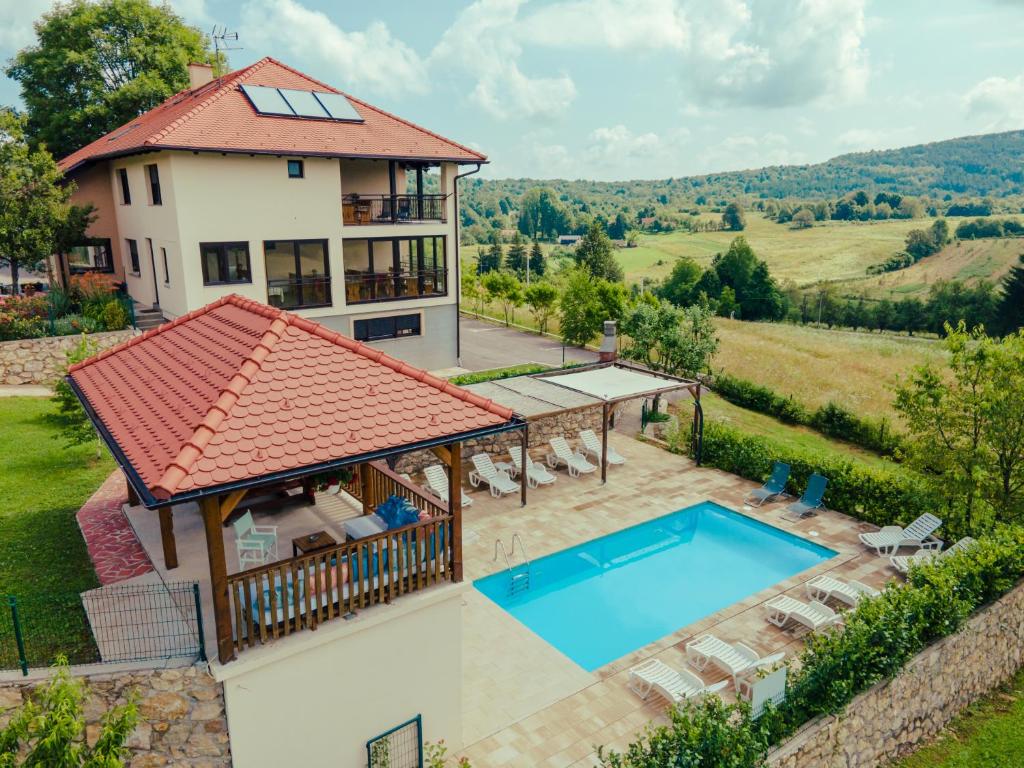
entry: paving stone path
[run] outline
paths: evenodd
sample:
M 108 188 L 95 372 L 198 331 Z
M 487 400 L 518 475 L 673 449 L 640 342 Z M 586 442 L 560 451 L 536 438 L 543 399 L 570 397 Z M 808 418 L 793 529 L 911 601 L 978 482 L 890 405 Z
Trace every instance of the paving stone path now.
M 114 471 L 77 513 L 77 519 L 91 559 L 100 582 L 103 586 L 120 582 L 153 571 L 153 566 L 122 510 L 122 505 L 127 501 L 124 478 L 119 471 Z

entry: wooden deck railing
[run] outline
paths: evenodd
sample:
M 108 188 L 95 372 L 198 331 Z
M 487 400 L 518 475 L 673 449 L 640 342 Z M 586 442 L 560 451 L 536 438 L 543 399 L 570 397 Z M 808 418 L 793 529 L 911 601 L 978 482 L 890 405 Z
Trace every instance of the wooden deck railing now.
M 382 462 L 371 462 L 360 466 L 360 470 L 345 487 L 345 491 L 364 504 L 364 512 L 368 513 L 389 496 L 396 495 L 407 500 L 419 509 L 429 511 L 433 516 L 446 515 L 448 511 L 438 498 L 427 494 L 418 486 L 404 479 Z M 367 491 L 364 497 L 363 488 Z
M 349 542 L 305 556 L 294 557 L 227 576 L 233 647 L 238 651 L 307 629 L 316 629 L 320 623 L 453 579 L 452 518 L 443 507 L 383 465 L 366 465 L 367 497 L 378 503 L 393 494 L 401 496 L 431 515 L 428 520 Z M 358 477 L 345 490 L 361 497 Z

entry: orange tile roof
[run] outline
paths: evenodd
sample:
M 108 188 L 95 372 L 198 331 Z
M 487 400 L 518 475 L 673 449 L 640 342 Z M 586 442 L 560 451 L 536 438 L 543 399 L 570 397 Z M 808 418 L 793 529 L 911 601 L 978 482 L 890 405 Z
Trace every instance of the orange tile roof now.
M 473 163 L 486 161 L 486 156 L 346 94 L 363 119 L 362 123 L 275 116 L 259 114 L 238 87 L 243 84 L 343 93 L 267 56 L 258 62 L 217 79 L 195 90 L 187 90 L 173 96 L 160 105 L 61 160 L 59 164 L 66 173 L 91 160 L 161 149 L 203 150 L 353 157 L 376 157 Z
M 70 368 L 69 375 L 115 453 L 120 453 L 154 499 L 165 500 L 189 492 L 226 485 L 507 424 L 513 411 L 299 316 L 233 294 L 114 347 Z

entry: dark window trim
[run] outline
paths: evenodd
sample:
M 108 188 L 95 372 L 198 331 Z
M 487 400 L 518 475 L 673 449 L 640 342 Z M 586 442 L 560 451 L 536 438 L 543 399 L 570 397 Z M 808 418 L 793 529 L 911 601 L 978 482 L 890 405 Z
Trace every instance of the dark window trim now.
M 303 244 L 317 243 L 322 245 L 324 264 L 324 271 L 322 278 L 326 280 L 326 301 L 322 303 L 302 304 L 284 308 L 290 310 L 309 309 L 333 306 L 333 300 L 332 283 L 330 270 L 329 243 L 327 238 L 315 238 L 297 239 L 281 238 L 283 239 L 264 240 L 263 245 L 265 269 L 267 276 L 266 281 L 268 289 L 268 304 L 269 302 L 269 289 L 272 285 L 272 281 L 266 268 L 266 252 L 268 243 L 292 243 L 295 262 L 295 274 L 300 274 L 299 246 Z M 283 282 L 279 280 L 273 282 Z
M 353 318 L 353 339 L 369 343 L 377 341 L 397 340 L 407 338 L 423 338 L 423 312 L 411 312 L 394 315 L 358 318 Z M 395 332 L 385 335 L 371 336 L 367 334 L 365 338 L 360 338 L 360 334 L 356 332 L 356 323 L 369 323 L 389 320 L 395 321 Z M 416 332 L 403 334 L 397 332 L 397 322 L 399 318 L 412 318 L 416 318 Z
M 111 238 L 86 238 L 81 242 L 76 244 L 81 247 L 93 247 L 102 246 L 106 254 L 106 266 L 101 268 L 89 267 L 77 267 L 71 264 L 70 258 L 70 254 L 65 254 L 65 258 L 68 270 L 70 274 L 82 274 L 88 272 L 92 272 L 111 273 L 115 272 L 113 259 L 112 242 Z
M 304 178 L 304 161 L 300 159 L 289 159 L 287 162 L 288 177 L 292 179 L 300 179 Z M 292 171 L 293 164 L 297 164 L 298 174 L 293 174 Z
M 151 205 L 157 206 L 162 205 L 162 194 L 160 184 L 158 167 L 156 163 L 146 165 L 148 179 L 150 187 L 151 201 Z
M 118 169 L 121 191 L 121 205 L 131 205 L 131 195 L 129 182 L 126 168 L 123 167 Z
M 447 235 L 419 235 L 363 237 L 346 237 L 344 242 L 364 241 L 368 242 L 368 253 L 371 268 L 374 274 L 386 275 L 387 272 L 377 272 L 376 267 L 373 263 L 373 249 L 369 245 L 376 242 L 392 242 L 392 261 L 390 267 L 401 266 L 399 262 L 399 241 L 419 241 L 421 245 L 417 267 L 419 275 L 429 272 L 439 273 L 444 276 L 444 291 L 429 293 L 420 293 L 419 295 L 393 296 L 352 301 L 346 300 L 346 305 L 355 306 L 402 301 L 415 301 L 436 298 L 443 298 L 449 296 L 448 239 Z M 443 256 L 441 265 L 431 270 L 424 268 L 422 243 L 427 239 L 440 240 L 443 245 Z M 342 258 L 344 267 L 344 252 Z
M 141 276 L 141 261 L 138 248 L 138 239 L 126 238 L 126 243 L 129 259 L 129 265 L 131 269 L 131 274 L 137 276 Z
M 199 250 L 204 286 L 228 285 L 233 284 L 252 284 L 252 259 L 248 241 L 212 241 L 212 242 L 199 242 Z M 248 279 L 211 281 L 209 280 L 206 260 L 203 256 L 204 249 L 213 248 L 218 249 L 218 256 L 220 271 L 222 275 L 228 274 L 227 265 L 227 248 L 244 247 L 248 264 Z
M 165 247 L 160 247 L 162 258 L 164 277 L 164 284 L 168 286 L 170 285 L 167 251 Z

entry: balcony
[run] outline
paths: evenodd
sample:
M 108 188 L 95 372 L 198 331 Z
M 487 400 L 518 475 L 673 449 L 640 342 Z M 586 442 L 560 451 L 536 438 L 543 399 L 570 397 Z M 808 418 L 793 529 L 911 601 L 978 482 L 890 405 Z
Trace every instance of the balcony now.
M 346 271 L 345 279 L 347 304 L 355 304 L 409 299 L 433 296 L 443 296 L 447 294 L 447 268 L 421 270 L 417 272 L 396 272 L 390 271 L 385 273 Z
M 331 280 L 329 276 L 318 276 L 309 278 L 289 279 L 268 279 L 268 303 L 275 307 L 288 310 L 306 308 L 327 306 L 331 305 Z
M 446 195 L 440 194 L 363 195 L 353 194 L 345 196 L 342 205 L 343 223 L 347 226 L 423 223 L 446 223 Z

